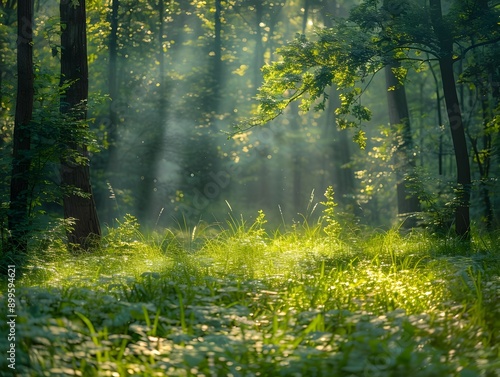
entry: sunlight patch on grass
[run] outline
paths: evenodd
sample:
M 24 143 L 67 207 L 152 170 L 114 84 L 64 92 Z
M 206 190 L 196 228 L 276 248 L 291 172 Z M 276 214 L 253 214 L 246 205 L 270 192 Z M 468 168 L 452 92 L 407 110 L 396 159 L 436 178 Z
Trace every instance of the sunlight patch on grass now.
M 450 242 L 418 234 L 401 235 L 395 231 L 364 235 L 343 233 L 336 239 L 322 232 L 324 224 L 300 225 L 284 233 L 268 234 L 264 228 L 265 216 L 261 212 L 254 223 L 231 219 L 227 227 L 216 234 L 208 228 L 175 233 L 171 231 L 143 236 L 133 218 L 128 218 L 105 238 L 105 248 L 96 254 L 75 256 L 62 254 L 47 261 L 35 260 L 39 271 L 23 278 L 19 287 L 18 362 L 20 376 L 70 375 L 93 376 L 116 375 L 167 376 L 328 376 L 332 375 L 373 376 L 490 376 L 498 372 L 500 305 L 497 298 L 500 290 L 498 249 L 486 250 L 484 241 L 450 255 Z M 6 324 L 0 324 L 0 331 L 6 331 Z M 3 302 L 0 315 L 7 309 Z

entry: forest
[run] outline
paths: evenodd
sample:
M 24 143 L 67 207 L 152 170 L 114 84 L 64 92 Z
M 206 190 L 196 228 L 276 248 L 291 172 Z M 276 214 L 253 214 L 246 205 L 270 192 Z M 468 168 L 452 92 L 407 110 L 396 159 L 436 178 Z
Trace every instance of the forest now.
M 424 376 L 500 376 L 500 35 L 500 2 L 487 0 L 0 0 L 0 376 Z

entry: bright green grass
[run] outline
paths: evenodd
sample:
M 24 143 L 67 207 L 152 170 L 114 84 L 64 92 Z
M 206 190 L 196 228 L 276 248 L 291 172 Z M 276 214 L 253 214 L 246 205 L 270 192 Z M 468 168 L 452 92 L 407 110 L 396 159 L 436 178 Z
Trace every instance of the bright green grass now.
M 70 256 L 59 249 L 32 256 L 30 272 L 17 281 L 17 339 L 16 376 L 397 376 L 500 376 L 500 253 L 497 238 L 475 236 L 469 245 L 449 239 L 434 239 L 419 233 L 402 236 L 395 231 L 367 235 L 360 231 L 344 231 L 336 224 L 338 230 L 324 234 L 322 225 L 299 224 L 287 231 L 270 235 L 264 229 L 265 219 L 262 213 L 252 225 L 233 218 L 224 229 L 198 227 L 175 234 L 169 231 L 143 236 L 131 216 L 105 238 L 102 251 L 92 255 Z M 0 326 L 0 371 L 9 371 L 4 351 L 7 341 L 6 321 L 2 320 Z M 0 297 L 0 317 L 6 319 L 6 298 Z

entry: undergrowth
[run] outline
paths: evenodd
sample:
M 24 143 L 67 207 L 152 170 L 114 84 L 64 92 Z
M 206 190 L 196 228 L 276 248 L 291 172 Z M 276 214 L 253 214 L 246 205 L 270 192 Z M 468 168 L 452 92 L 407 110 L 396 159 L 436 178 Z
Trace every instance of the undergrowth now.
M 143 235 L 134 217 L 128 215 L 104 238 L 101 249 L 95 253 L 76 256 L 66 253 L 58 243 L 30 256 L 27 272 L 16 280 L 16 350 L 15 371 L 9 368 L 6 357 L 0 358 L 0 370 L 19 376 L 400 376 L 497 376 L 500 372 L 499 246 L 494 235 L 475 235 L 470 243 L 428 236 L 421 231 L 403 235 L 396 230 L 365 234 L 357 227 L 344 225 L 334 213 L 333 193 L 324 203 L 325 211 L 318 222 L 297 224 L 285 231 L 267 232 L 265 213 L 259 212 L 255 221 L 249 223 L 240 217 L 230 217 L 226 226 L 199 226 L 178 231 L 166 230 Z M 2 355 L 8 345 L 6 320 L 0 322 Z M 0 316 L 7 319 L 7 298 L 3 293 L 0 300 Z

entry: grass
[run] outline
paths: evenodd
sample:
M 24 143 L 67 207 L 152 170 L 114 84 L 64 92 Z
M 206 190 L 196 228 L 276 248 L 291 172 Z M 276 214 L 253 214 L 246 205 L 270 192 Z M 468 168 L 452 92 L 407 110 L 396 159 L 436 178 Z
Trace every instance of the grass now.
M 127 216 L 118 228 L 109 230 L 101 251 L 91 255 L 71 256 L 58 248 L 30 256 L 29 272 L 16 281 L 17 318 L 16 376 L 418 376 L 500 376 L 500 300 L 500 265 L 498 237 L 474 235 L 472 243 L 465 244 L 451 239 L 437 239 L 420 232 L 402 236 L 396 231 L 369 233 L 353 228 L 347 233 L 331 216 L 316 224 L 297 224 L 286 232 L 271 234 L 265 230 L 265 216 L 260 212 L 254 223 L 232 218 L 224 228 L 198 227 L 185 232 L 166 231 L 143 236 L 133 217 Z M 0 317 L 7 317 L 6 296 L 0 298 Z M 9 372 L 6 357 L 0 359 L 0 370 Z M 9 333 L 5 320 L 0 325 L 0 335 Z M 2 353 L 7 344 L 7 337 L 2 335 L 0 342 Z

